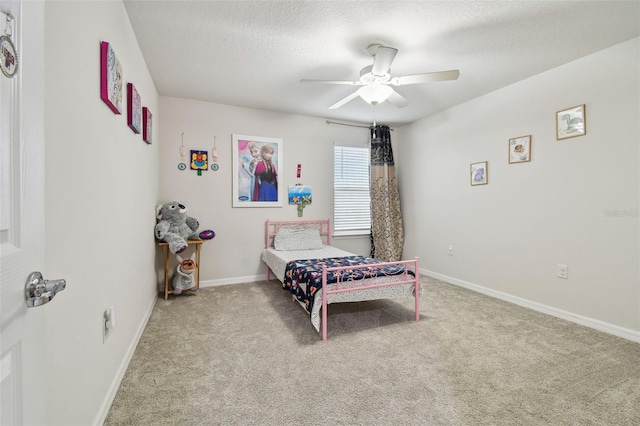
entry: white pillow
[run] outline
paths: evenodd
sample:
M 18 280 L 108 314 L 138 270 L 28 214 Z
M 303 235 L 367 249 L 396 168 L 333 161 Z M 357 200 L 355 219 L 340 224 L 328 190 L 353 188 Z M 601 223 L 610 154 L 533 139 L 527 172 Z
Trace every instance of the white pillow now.
M 300 250 L 313 250 L 320 249 L 324 246 L 318 229 L 304 228 L 285 228 L 287 227 L 279 229 L 274 239 L 274 246 L 275 250 L 287 251 Z

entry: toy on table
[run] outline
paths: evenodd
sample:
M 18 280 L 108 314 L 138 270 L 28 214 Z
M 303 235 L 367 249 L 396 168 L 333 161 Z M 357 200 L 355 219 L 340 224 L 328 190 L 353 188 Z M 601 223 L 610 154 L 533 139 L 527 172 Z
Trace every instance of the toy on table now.
M 216 234 L 211 230 L 206 230 L 198 233 L 199 224 L 198 220 L 187 215 L 187 208 L 182 204 L 176 201 L 171 201 L 160 206 L 157 213 L 157 223 L 155 226 L 155 237 L 161 241 L 167 242 L 170 251 L 175 254 L 183 252 L 188 247 L 187 240 L 207 240 L 213 238 Z

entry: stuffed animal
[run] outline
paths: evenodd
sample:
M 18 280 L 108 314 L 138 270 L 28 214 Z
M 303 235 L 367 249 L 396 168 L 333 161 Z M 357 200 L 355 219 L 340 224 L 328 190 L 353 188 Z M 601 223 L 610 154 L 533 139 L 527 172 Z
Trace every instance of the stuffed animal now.
M 172 279 L 173 294 L 179 295 L 184 292 L 197 290 L 193 274 L 196 268 L 196 264 L 193 258 L 183 259 L 178 255 L 176 256 L 180 263 L 177 265 L 175 273 Z
M 158 240 L 167 242 L 171 252 L 175 254 L 183 252 L 188 247 L 187 240 L 192 239 L 198 240 L 200 238 L 197 232 L 199 225 L 198 220 L 187 215 L 187 208 L 178 202 L 174 201 L 163 204 L 160 208 L 157 215 L 157 223 L 155 227 L 155 235 Z

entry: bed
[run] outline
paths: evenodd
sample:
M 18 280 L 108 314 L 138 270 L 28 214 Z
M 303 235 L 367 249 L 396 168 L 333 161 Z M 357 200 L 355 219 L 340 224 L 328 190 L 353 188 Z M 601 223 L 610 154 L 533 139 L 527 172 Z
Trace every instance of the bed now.
M 329 218 L 320 220 L 266 221 L 265 248 L 261 256 L 262 260 L 267 266 L 266 279 L 270 280 L 272 273 L 292 295 L 292 299 L 297 302 L 305 309 L 315 329 L 322 334 L 322 341 L 327 340 L 327 305 L 332 303 L 351 302 L 406 297 L 415 297 L 415 320 L 419 321 L 419 306 L 421 290 L 419 282 L 418 258 L 394 262 L 381 262 L 345 251 L 331 245 L 331 231 Z

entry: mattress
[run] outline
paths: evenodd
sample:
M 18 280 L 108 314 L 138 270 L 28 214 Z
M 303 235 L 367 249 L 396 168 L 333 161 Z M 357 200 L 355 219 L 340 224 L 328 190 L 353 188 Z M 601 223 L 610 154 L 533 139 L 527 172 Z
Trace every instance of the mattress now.
M 262 260 L 268 265 L 271 270 L 280 281 L 284 282 L 285 273 L 286 267 L 288 262 L 293 260 L 308 259 L 318 259 L 334 257 L 351 256 L 355 254 L 332 246 L 326 245 L 322 249 L 316 250 L 306 250 L 288 251 L 276 250 L 273 248 L 264 249 L 262 256 Z

